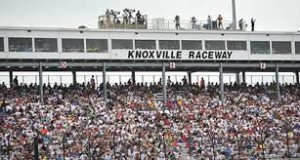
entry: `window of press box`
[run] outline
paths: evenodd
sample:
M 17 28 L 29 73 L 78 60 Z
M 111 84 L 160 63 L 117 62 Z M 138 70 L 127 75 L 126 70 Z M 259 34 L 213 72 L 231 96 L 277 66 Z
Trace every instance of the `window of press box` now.
M 112 49 L 133 49 L 133 40 L 127 39 L 112 39 Z
M 36 38 L 34 39 L 35 45 L 35 52 L 56 52 L 58 51 L 57 40 L 58 39 L 52 38 Z
M 0 52 L 3 52 L 4 50 L 4 42 L 3 38 L 0 37 Z
M 251 41 L 250 44 L 251 54 L 270 54 L 270 42 L 268 41 Z
M 135 49 L 156 49 L 156 45 L 155 40 L 135 40 Z
M 159 47 L 160 49 L 173 50 L 179 50 L 180 48 L 180 44 L 179 40 L 159 40 Z
M 227 49 L 230 50 L 237 50 L 246 51 L 247 49 L 247 45 L 246 41 L 227 41 Z
M 108 52 L 108 44 L 107 39 L 87 39 L 86 42 L 87 52 L 92 53 L 98 53 L 103 52 L 101 53 Z
M 9 44 L 9 51 L 12 52 L 32 52 L 32 38 L 8 38 Z
M 225 41 L 205 41 L 205 49 L 208 50 L 225 50 Z
M 62 39 L 62 51 L 65 52 L 84 52 L 84 40 L 82 39 Z
M 202 41 L 198 40 L 182 40 L 182 50 L 202 50 Z
M 300 54 L 300 42 L 295 42 L 295 54 Z
M 285 41 L 276 41 L 272 42 L 272 53 L 275 54 L 292 54 L 291 46 L 291 42 Z

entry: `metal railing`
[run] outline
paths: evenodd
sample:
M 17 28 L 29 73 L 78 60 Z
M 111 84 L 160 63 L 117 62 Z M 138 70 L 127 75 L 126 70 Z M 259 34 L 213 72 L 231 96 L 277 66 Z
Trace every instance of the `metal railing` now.
M 133 18 L 129 21 L 128 22 L 124 22 L 123 17 L 119 16 L 115 18 L 111 16 L 108 20 L 105 15 L 103 15 L 98 17 L 98 28 L 101 29 L 140 29 L 161 30 L 175 30 L 176 28 L 176 24 L 175 20 L 162 18 L 158 18 L 148 19 L 147 15 L 143 15 L 143 18 L 144 17 L 142 22 L 138 21 L 137 18 Z M 222 27 L 220 27 L 219 29 L 217 20 L 212 20 L 211 24 L 208 23 L 207 20 L 198 20 L 194 21 L 190 20 L 180 20 L 179 23 L 179 27 L 177 27 L 181 30 L 233 30 L 230 21 L 226 21 L 222 22 Z M 245 30 L 246 28 L 242 29 Z
M 59 86 L 61 84 L 65 85 L 69 85 L 73 83 L 72 76 L 70 75 L 43 75 L 43 82 L 46 84 L 54 85 L 56 82 Z M 262 84 L 270 83 L 275 81 L 275 75 L 246 75 L 246 83 L 250 85 L 254 85 L 257 83 Z M 219 83 L 219 75 L 192 75 L 191 79 L 192 83 L 199 83 L 202 77 L 207 85 L 208 82 L 215 83 Z M 161 75 L 136 75 L 135 77 L 137 83 L 150 83 L 159 82 Z M 117 84 L 129 82 L 127 81 L 131 79 L 131 75 L 107 75 L 106 80 L 112 84 L 118 83 Z M 39 75 L 17 75 L 20 84 L 39 83 Z M 279 75 L 279 82 L 282 84 L 288 83 L 287 84 L 293 83 L 292 84 L 296 83 L 296 77 L 293 75 Z M 76 77 L 77 83 L 83 83 L 87 84 L 91 80 L 91 75 L 77 75 Z M 224 84 L 228 84 L 233 83 L 237 80 L 235 75 L 224 75 L 223 80 L 224 80 Z M 5 83 L 4 84 L 9 86 L 9 75 L 0 75 L 0 84 Z M 170 75 L 171 82 L 182 82 L 183 75 Z M 100 85 L 102 82 L 102 75 L 95 75 L 95 79 L 96 85 Z M 240 81 L 242 81 L 242 76 L 240 76 Z

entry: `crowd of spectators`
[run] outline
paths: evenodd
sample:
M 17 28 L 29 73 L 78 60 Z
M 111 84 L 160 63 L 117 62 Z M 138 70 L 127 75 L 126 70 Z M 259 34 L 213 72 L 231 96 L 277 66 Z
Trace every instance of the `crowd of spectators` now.
M 223 22 L 223 18 L 220 13 L 215 21 L 214 21 L 210 15 L 208 15 L 207 21 L 202 27 L 201 24 L 197 24 L 198 21 L 197 21 L 196 17 L 193 16 L 191 19 L 190 23 L 191 23 L 193 31 L 194 30 L 198 30 L 204 28 L 202 29 L 211 30 L 223 30 L 224 28 Z M 180 17 L 181 16 L 177 15 L 175 17 L 174 23 L 175 21 L 175 28 L 177 29 L 181 29 L 180 26 Z
M 106 23 L 109 24 L 114 24 L 133 25 L 137 24 L 142 25 L 145 23 L 146 19 L 145 15 L 142 15 L 138 9 L 137 13 L 136 10 L 134 9 L 125 8 L 124 10 L 123 8 L 122 18 L 122 22 L 120 21 L 118 16 L 121 14 L 119 11 L 111 10 L 107 9 L 105 14 L 106 18 Z M 133 14 L 136 12 L 136 16 L 134 17 L 133 18 Z M 110 20 L 113 19 L 112 21 Z
M 23 159 L 33 159 L 35 148 L 33 144 L 35 138 L 39 149 L 39 155 L 41 160 L 52 159 L 58 160 L 85 159 L 103 159 L 107 160 L 118 159 L 143 160 L 190 159 L 257 159 L 273 157 L 281 158 L 286 157 L 300 157 L 300 85 L 281 85 L 282 100 L 278 102 L 274 91 L 276 87 L 275 83 L 250 85 L 233 83 L 225 85 L 225 99 L 222 103 L 219 98 L 219 88 L 218 84 L 205 83 L 203 79 L 197 84 L 190 84 L 184 79 L 180 82 L 175 83 L 167 79 L 167 104 L 162 103 L 162 82 L 148 84 L 131 82 L 123 84 L 107 84 L 107 103 L 103 97 L 103 84 L 95 88 L 92 78 L 91 83 L 66 86 L 62 85 L 43 85 L 44 99 L 44 105 L 40 104 L 38 84 L 19 84 L 9 88 L 4 85 L 0 85 L 0 104 L 1 108 L 0 127 L 0 155 L 8 155 L 12 160 Z

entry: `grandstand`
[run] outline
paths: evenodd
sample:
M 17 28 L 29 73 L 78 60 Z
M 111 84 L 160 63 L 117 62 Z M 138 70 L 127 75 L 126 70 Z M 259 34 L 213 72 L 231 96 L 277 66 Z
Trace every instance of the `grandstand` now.
M 159 27 L 149 27 L 148 22 L 137 24 L 114 24 L 104 16 L 99 16 L 99 29 L 89 29 L 83 26 L 77 29 L 61 28 L 0 27 L 0 72 L 8 72 L 9 83 L 0 85 L 1 126 L 0 133 L 0 158 L 7 159 L 137 159 L 145 160 L 150 159 L 267 159 L 300 158 L 300 94 L 299 75 L 300 53 L 300 32 L 253 32 L 241 31 L 234 28 L 226 30 L 212 30 L 188 28 L 178 30 L 165 28 L 162 20 Z M 72 76 L 72 83 L 68 85 L 58 84 L 45 84 L 43 76 L 43 72 L 69 72 Z M 246 84 L 246 72 L 275 72 L 274 82 L 267 84 Z M 26 71 L 39 71 L 34 81 L 38 84 L 20 84 L 13 73 Z M 145 83 L 136 79 L 136 72 L 147 72 L 152 71 L 161 72 L 161 78 L 155 83 Z M 192 72 L 218 72 L 219 83 L 211 83 L 198 78 L 192 83 Z M 112 72 L 131 72 L 127 82 L 113 84 L 108 82 L 107 73 Z M 93 77 L 84 84 L 78 83 L 77 72 L 102 72 L 101 76 Z M 280 83 L 279 74 L 285 72 L 295 72 L 295 80 L 293 84 Z M 184 72 L 187 76 L 171 81 L 165 73 Z M 224 75 L 229 73 L 234 75 L 235 83 L 224 83 Z M 65 80 L 61 75 L 60 82 Z

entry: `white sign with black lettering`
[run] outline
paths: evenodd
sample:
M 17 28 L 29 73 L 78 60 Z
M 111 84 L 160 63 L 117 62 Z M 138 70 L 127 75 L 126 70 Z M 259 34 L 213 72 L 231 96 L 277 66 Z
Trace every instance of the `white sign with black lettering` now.
M 231 51 L 217 50 L 211 51 L 213 50 L 199 50 L 201 51 L 193 50 L 113 50 L 112 59 L 119 58 L 119 59 L 138 60 L 191 60 L 238 60 L 248 58 L 248 56 L 247 51 Z

